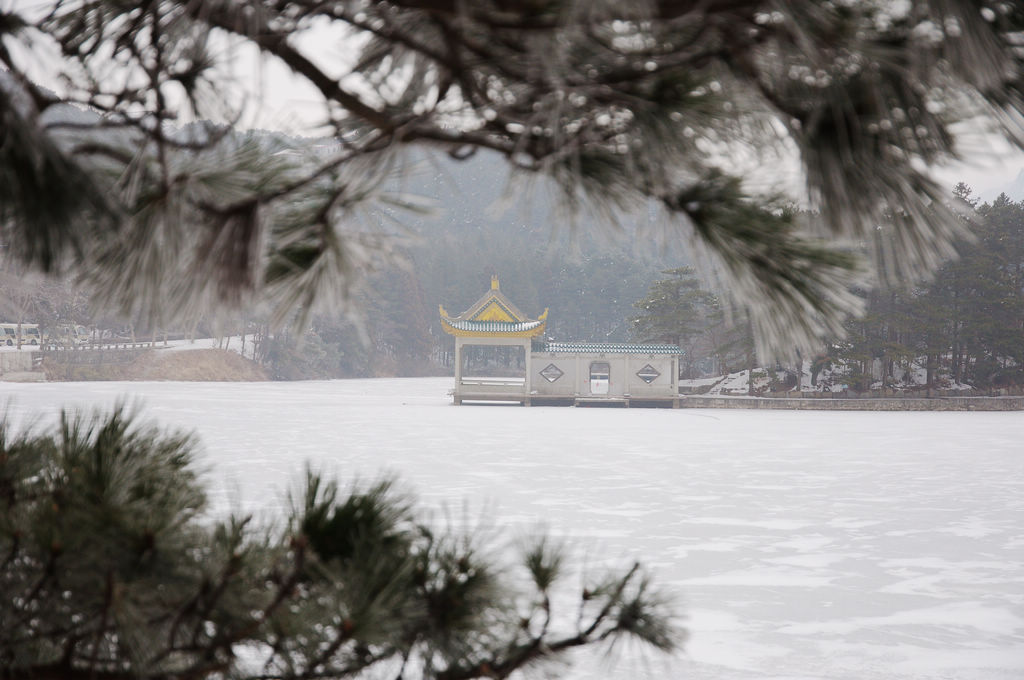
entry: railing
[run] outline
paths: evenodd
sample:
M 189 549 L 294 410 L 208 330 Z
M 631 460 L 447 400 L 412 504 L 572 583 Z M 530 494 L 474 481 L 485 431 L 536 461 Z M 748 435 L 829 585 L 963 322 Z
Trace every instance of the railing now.
M 456 393 L 467 398 L 484 398 L 488 396 L 501 397 L 526 396 L 526 385 L 525 378 L 505 377 L 463 377 L 456 388 Z
M 79 352 L 121 350 L 140 350 L 162 347 L 161 341 L 155 345 L 149 341 L 138 341 L 134 342 L 128 341 L 111 340 L 102 342 L 79 344 L 53 343 L 46 343 L 34 349 L 46 352 Z
M 47 357 L 47 361 L 60 365 L 115 364 L 125 364 L 130 363 L 143 353 L 155 349 L 149 342 L 110 342 L 110 343 L 79 345 L 45 344 L 39 348 L 41 357 Z
M 473 386 L 512 386 L 525 387 L 525 378 L 507 377 L 464 377 L 460 379 L 462 385 Z

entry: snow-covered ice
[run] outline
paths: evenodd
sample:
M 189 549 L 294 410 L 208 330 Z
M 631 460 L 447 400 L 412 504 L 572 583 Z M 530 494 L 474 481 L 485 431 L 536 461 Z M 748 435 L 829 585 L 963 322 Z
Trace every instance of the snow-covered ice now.
M 573 677 L 812 680 L 817 679 L 1009 680 L 1024 677 L 1024 412 L 853 412 L 543 408 L 451 406 L 450 379 L 429 378 L 288 383 L 0 383 L 0 394 L 15 421 L 52 416 L 60 406 L 108 407 L 120 397 L 142 400 L 146 416 L 200 432 L 217 507 L 273 512 L 309 460 L 348 478 L 371 478 L 383 471 L 396 472 L 428 506 L 485 515 L 512 534 L 542 525 L 569 539 L 591 565 L 638 558 L 679 595 L 692 636 L 682 658 L 666 662 L 655 657 L 637 662 L 628 649 L 613 669 L 575 670 Z

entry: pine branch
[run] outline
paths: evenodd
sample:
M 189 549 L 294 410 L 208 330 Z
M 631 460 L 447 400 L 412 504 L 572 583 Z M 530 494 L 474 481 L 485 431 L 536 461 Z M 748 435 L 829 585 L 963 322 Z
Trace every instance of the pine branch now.
M 336 80 L 330 77 L 288 43 L 286 36 L 272 29 L 258 16 L 241 17 L 230 4 L 209 0 L 205 2 L 187 2 L 182 4 L 181 9 L 194 19 L 251 40 L 262 50 L 280 59 L 293 71 L 309 80 L 324 96 L 329 101 L 337 101 L 348 110 L 382 131 L 392 131 L 398 123 L 385 113 L 366 104 L 356 95 L 349 92 Z

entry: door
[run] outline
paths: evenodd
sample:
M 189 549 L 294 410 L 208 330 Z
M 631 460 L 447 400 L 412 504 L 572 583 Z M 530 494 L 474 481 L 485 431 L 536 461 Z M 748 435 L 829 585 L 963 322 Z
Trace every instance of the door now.
M 610 366 L 608 362 L 593 362 L 590 366 L 590 393 L 596 395 L 605 395 L 609 393 L 610 373 Z

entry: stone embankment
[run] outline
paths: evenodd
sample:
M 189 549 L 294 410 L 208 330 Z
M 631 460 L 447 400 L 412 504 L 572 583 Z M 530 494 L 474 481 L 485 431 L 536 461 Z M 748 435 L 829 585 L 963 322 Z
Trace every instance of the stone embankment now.
M 689 395 L 680 398 L 680 407 L 685 408 L 721 408 L 744 409 L 872 411 L 1005 411 L 1024 410 L 1024 396 L 989 396 L 966 397 L 960 396 L 925 398 L 912 397 L 864 398 L 798 398 L 723 396 L 695 396 Z
M 42 353 L 38 351 L 31 351 L 26 349 L 21 351 L 8 351 L 0 352 L 0 380 L 12 382 L 32 382 L 45 380 L 45 375 L 41 369 L 42 359 Z

